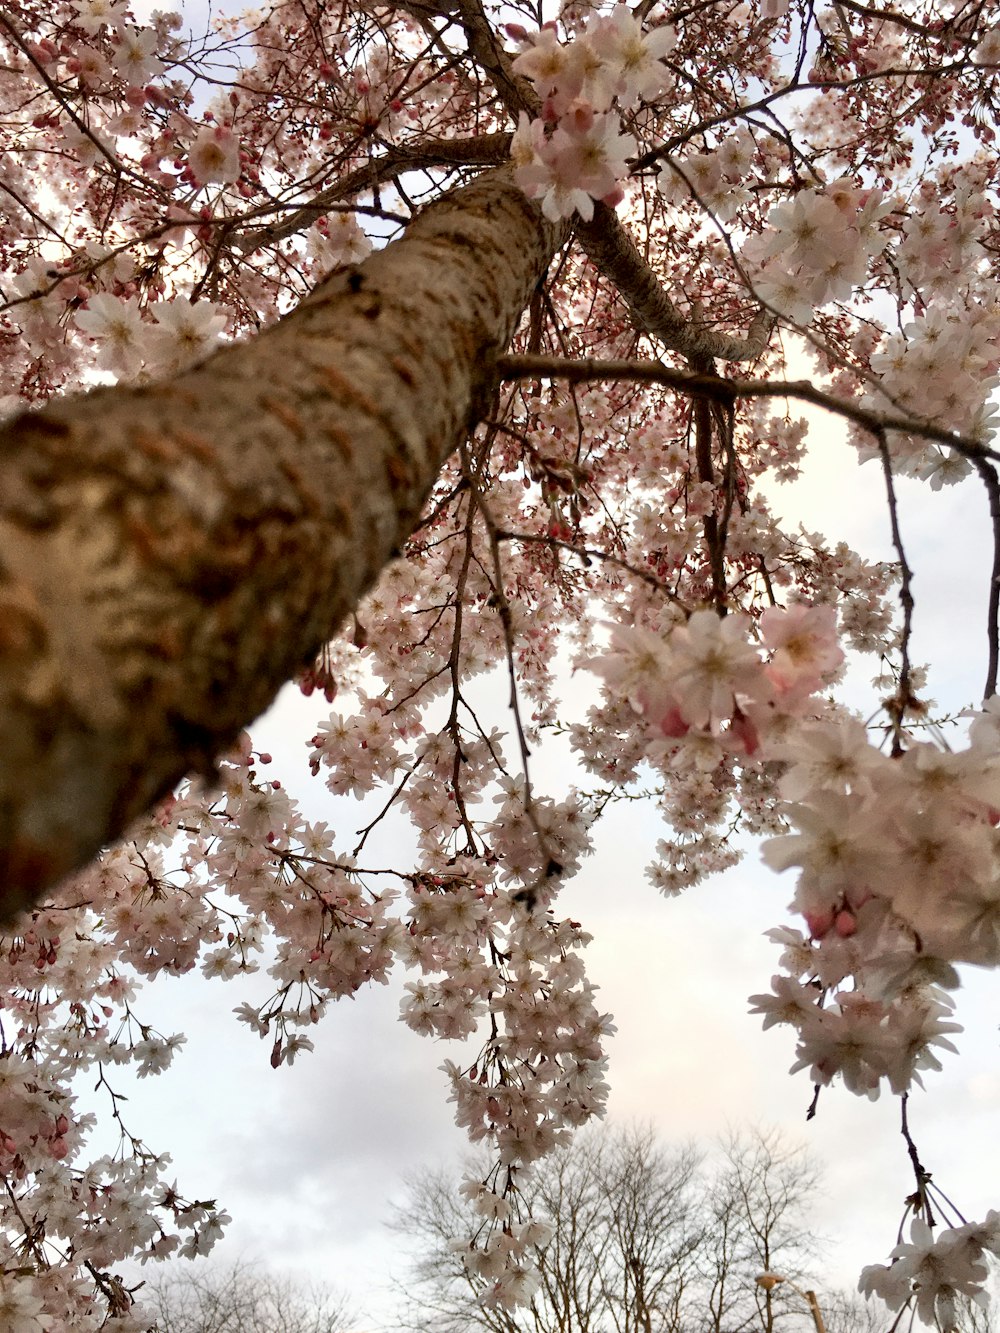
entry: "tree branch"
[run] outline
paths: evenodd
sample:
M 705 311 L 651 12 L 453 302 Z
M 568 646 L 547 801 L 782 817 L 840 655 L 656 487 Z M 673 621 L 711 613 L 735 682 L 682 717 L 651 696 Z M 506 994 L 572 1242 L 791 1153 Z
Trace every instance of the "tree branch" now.
M 719 360 L 731 361 L 754 360 L 764 352 L 774 325 L 774 319 L 764 310 L 756 315 L 745 338 L 698 328 L 670 299 L 653 270 L 643 257 L 612 209 L 597 202 L 591 222 L 576 221 L 575 234 L 587 255 L 617 288 L 645 332 L 659 339 L 667 348 L 695 361 Z
M 876 434 L 885 483 L 892 539 L 900 570 L 900 588 L 899 599 L 903 609 L 903 622 L 900 647 L 901 665 L 896 697 L 892 704 L 892 754 L 897 757 L 903 753 L 902 732 L 907 711 L 915 701 L 910 690 L 910 670 L 909 647 L 911 637 L 914 602 L 912 591 L 912 572 L 905 554 L 898 517 L 898 507 L 890 455 L 884 432 L 880 431 Z
M 237 235 L 234 243 L 244 254 L 284 240 L 311 225 L 333 205 L 390 181 L 404 172 L 465 165 L 497 165 L 505 161 L 509 155 L 511 137 L 510 133 L 494 133 L 466 138 L 425 142 L 416 147 L 391 147 L 382 155 L 346 174 L 322 190 L 308 203 L 300 206 L 280 221 Z
M 988 665 L 983 700 L 988 700 L 996 693 L 998 670 L 1000 659 L 1000 486 L 996 468 L 983 459 L 975 459 L 974 463 L 987 490 L 993 542 L 993 560 L 990 579 L 987 619 L 988 651 Z
M 794 398 L 823 408 L 854 422 L 872 432 L 894 431 L 920 436 L 951 448 L 969 459 L 988 459 L 1000 462 L 1000 454 L 978 441 L 916 417 L 880 413 L 824 391 L 808 381 L 741 380 L 703 373 L 682 371 L 656 361 L 634 360 L 563 359 L 556 357 L 519 355 L 499 357 L 496 370 L 502 380 L 532 379 L 563 379 L 571 383 L 626 379 L 664 385 L 693 396 L 706 397 L 728 405 L 742 399 L 765 398 Z

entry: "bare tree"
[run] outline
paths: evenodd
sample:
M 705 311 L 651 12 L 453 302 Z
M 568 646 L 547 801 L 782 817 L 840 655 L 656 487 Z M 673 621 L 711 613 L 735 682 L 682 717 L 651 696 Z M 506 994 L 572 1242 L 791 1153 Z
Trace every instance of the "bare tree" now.
M 809 1274 L 817 1252 L 817 1238 L 811 1233 L 809 1207 L 819 1183 L 819 1171 L 802 1147 L 790 1145 L 775 1131 L 756 1130 L 748 1134 L 731 1134 L 721 1143 L 717 1161 L 709 1177 L 703 1203 L 705 1232 L 699 1254 L 701 1309 L 693 1311 L 689 1325 L 710 1333 L 773 1333 L 777 1323 L 810 1315 L 802 1297 L 795 1292 L 815 1286 Z M 782 1277 L 782 1282 L 767 1281 L 768 1274 Z
M 472 1210 L 457 1202 L 454 1181 L 445 1173 L 425 1173 L 411 1182 L 407 1204 L 398 1211 L 395 1227 L 412 1243 L 415 1257 L 404 1324 L 408 1329 L 464 1333 L 483 1328 L 491 1333 L 773 1333 L 776 1328 L 811 1330 L 814 1321 L 802 1292 L 817 1285 L 811 1270 L 817 1243 L 810 1233 L 809 1207 L 819 1177 L 803 1150 L 786 1145 L 777 1134 L 761 1131 L 731 1137 L 714 1153 L 703 1156 L 689 1146 L 672 1153 L 659 1145 L 651 1128 L 597 1128 L 584 1134 L 519 1186 L 526 1212 L 554 1224 L 552 1240 L 536 1252 L 541 1284 L 528 1308 L 510 1311 L 477 1302 L 485 1283 L 466 1272 L 456 1242 L 469 1236 Z M 767 1273 L 782 1281 L 757 1283 Z
M 407 1203 L 397 1211 L 394 1227 L 414 1245 L 413 1282 L 406 1285 L 409 1307 L 404 1322 L 409 1329 L 459 1333 L 484 1328 L 492 1333 L 631 1333 L 680 1329 L 678 1295 L 694 1277 L 693 1258 L 701 1239 L 693 1213 L 693 1183 L 701 1162 L 691 1147 L 670 1154 L 659 1146 L 650 1128 L 607 1129 L 597 1126 L 579 1134 L 570 1147 L 545 1162 L 519 1189 L 526 1212 L 556 1224 L 550 1243 L 535 1250 L 541 1284 L 529 1307 L 512 1311 L 475 1303 L 482 1284 L 466 1271 L 454 1243 L 476 1229 L 471 1207 L 460 1202 L 448 1172 L 425 1172 L 410 1181 Z
M 354 1317 L 343 1297 L 320 1284 L 302 1284 L 290 1275 L 270 1272 L 247 1262 L 239 1262 L 227 1268 L 208 1267 L 156 1278 L 142 1289 L 141 1299 L 157 1313 L 157 1333 L 345 1333 Z
M 824 1297 L 822 1305 L 822 1316 L 825 1333 L 891 1333 L 896 1318 L 881 1301 L 868 1301 L 855 1290 L 829 1294 Z M 963 1333 L 978 1333 L 978 1329 L 963 1330 Z

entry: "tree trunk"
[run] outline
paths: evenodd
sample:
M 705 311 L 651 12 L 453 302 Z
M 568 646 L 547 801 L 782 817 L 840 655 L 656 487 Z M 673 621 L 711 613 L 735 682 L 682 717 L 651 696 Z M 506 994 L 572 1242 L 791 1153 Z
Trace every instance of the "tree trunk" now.
M 214 756 L 265 708 L 295 671 L 311 660 L 409 535 L 442 464 L 481 414 L 492 388 L 492 371 L 562 236 L 500 171 L 487 174 L 425 210 L 398 241 L 329 279 L 290 316 L 252 342 L 231 346 L 171 381 L 133 390 L 107 388 L 19 417 L 0 432 L 0 914 L 8 917 L 91 857 L 190 770 L 210 770 Z

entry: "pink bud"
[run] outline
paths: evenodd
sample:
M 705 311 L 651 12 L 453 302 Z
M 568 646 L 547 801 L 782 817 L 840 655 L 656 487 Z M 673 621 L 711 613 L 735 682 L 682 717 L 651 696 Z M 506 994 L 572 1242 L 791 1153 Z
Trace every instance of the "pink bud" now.
M 585 135 L 593 128 L 595 117 L 594 108 L 585 100 L 577 99 L 569 107 L 561 119 L 562 127 L 572 134 Z
M 679 738 L 685 736 L 690 729 L 689 724 L 683 719 L 679 710 L 676 706 L 671 706 L 659 720 L 658 724 L 663 735 L 669 738 Z
M 759 748 L 760 740 L 758 731 L 753 721 L 737 709 L 733 717 L 731 727 L 731 734 L 739 738 L 747 755 L 752 757 Z
M 834 912 L 830 910 L 819 912 L 807 912 L 803 914 L 810 931 L 812 938 L 817 939 L 821 938 L 827 934 L 834 924 Z
M 837 935 L 843 938 L 847 938 L 854 934 L 857 928 L 856 918 L 852 912 L 843 910 L 837 913 L 834 924 Z

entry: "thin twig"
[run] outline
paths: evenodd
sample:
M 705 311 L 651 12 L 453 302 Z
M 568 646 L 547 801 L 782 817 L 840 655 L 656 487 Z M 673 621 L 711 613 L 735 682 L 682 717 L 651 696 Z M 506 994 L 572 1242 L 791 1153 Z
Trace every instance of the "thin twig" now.
M 974 464 L 987 490 L 993 538 L 993 563 L 991 571 L 987 619 L 988 649 L 988 665 L 983 700 L 988 700 L 996 693 L 998 670 L 1000 659 L 1000 482 L 995 467 L 982 459 L 975 459 Z
M 914 605 L 912 593 L 912 572 L 905 555 L 898 519 L 898 507 L 890 455 L 884 432 L 877 432 L 878 447 L 885 481 L 893 546 L 897 554 L 901 580 L 899 598 L 903 611 L 903 623 L 901 639 L 901 665 L 896 697 L 893 706 L 892 728 L 893 732 L 892 753 L 896 757 L 903 752 L 902 733 L 904 718 L 913 700 L 910 688 L 910 674 L 909 645 L 912 629 L 912 617 Z
M 496 528 L 494 535 L 498 541 L 514 541 L 524 544 L 539 544 L 566 551 L 578 557 L 585 566 L 595 560 L 616 566 L 647 584 L 684 612 L 686 616 L 690 615 L 690 609 L 664 582 L 648 569 L 633 565 L 624 558 L 599 549 L 579 546 L 570 541 L 545 534 L 522 533 Z
M 916 1203 L 918 1208 L 922 1210 L 928 1227 L 934 1227 L 936 1223 L 928 1194 L 927 1187 L 931 1177 L 921 1163 L 916 1145 L 909 1130 L 908 1119 L 908 1092 L 901 1095 L 901 1131 L 914 1172 L 916 1183 Z
M 524 812 L 538 841 L 543 863 L 542 872 L 533 884 L 527 885 L 517 897 L 524 901 L 529 910 L 534 908 L 540 890 L 544 890 L 549 880 L 560 873 L 562 868 L 538 819 L 529 771 L 530 752 L 521 714 L 515 656 L 515 643 L 511 610 L 504 586 L 499 530 L 478 485 L 478 479 L 467 473 L 472 498 L 483 519 L 488 538 L 492 563 L 492 582 L 503 635 L 510 687 L 509 706 L 512 710 L 519 749 L 524 783 Z

